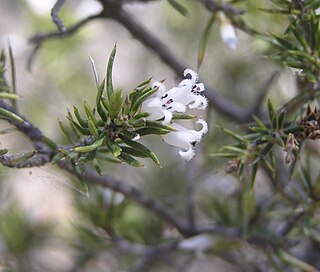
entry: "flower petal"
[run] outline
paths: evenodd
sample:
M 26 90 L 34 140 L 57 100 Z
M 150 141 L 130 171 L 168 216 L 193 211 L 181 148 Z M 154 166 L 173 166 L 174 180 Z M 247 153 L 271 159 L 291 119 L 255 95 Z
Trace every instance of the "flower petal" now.
M 163 140 L 170 145 L 176 146 L 182 148 L 179 152 L 179 155 L 184 158 L 184 159 L 189 160 L 195 155 L 194 148 L 195 143 L 200 141 L 204 133 L 208 132 L 208 127 L 206 122 L 202 119 L 197 120 L 197 124 L 201 124 L 202 126 L 201 130 L 199 131 L 188 129 L 184 127 L 179 124 L 173 123 L 172 126 L 177 130 L 162 136 Z
M 226 46 L 230 49 L 235 50 L 237 46 L 238 39 L 237 36 L 236 31 L 232 24 L 228 23 L 223 23 L 220 28 L 220 34 L 223 41 Z
M 198 76 L 198 74 L 194 71 L 193 70 L 188 68 L 189 69 L 185 69 L 183 74 L 185 79 L 190 80 L 192 83 L 193 84 L 197 83 L 199 79 Z

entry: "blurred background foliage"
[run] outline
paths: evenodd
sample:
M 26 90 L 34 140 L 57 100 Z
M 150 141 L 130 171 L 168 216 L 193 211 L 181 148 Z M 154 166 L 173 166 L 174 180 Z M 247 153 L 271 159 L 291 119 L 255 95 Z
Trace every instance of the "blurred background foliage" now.
M 146 168 L 134 169 L 126 165 L 104 163 L 102 171 L 142 189 L 183 216 L 188 215 L 187 200 L 188 181 L 194 180 L 197 225 L 218 224 L 222 226 L 241 229 L 251 242 L 260 246 L 259 251 L 253 246 L 236 239 L 216 236 L 205 255 L 201 252 L 151 251 L 153 246 L 180 238 L 176 230 L 138 205 L 111 191 L 91 186 L 86 187 L 54 166 L 19 170 L 0 167 L 0 271 L 245 271 L 320 271 L 319 190 L 319 145 L 314 141 L 307 146 L 310 152 L 301 156 L 306 162 L 297 166 L 295 179 L 289 185 L 287 175 L 290 166 L 284 165 L 284 158 L 276 167 L 284 169 L 285 174 L 271 181 L 266 172 L 258 171 L 253 189 L 245 183 L 239 183 L 236 176 L 225 174 L 226 160 L 210 156 L 220 148 L 234 142 L 222 132 L 221 127 L 235 130 L 241 134 L 247 134 L 247 126 L 225 117 L 210 107 L 205 114 L 210 128 L 201 145 L 197 146 L 197 157 L 187 164 L 154 135 L 145 140 L 150 148 L 159 156 L 163 169 L 143 159 Z M 37 54 L 29 72 L 26 65 L 33 47 L 27 41 L 34 34 L 56 29 L 49 14 L 54 0 L 2 0 L 0 12 L 0 47 L 7 48 L 11 44 L 16 61 L 17 91 L 21 97 L 18 101 L 19 110 L 41 129 L 43 133 L 58 143 L 67 143 L 59 128 L 58 119 L 67 124 L 66 111 L 86 100 L 93 105 L 96 95 L 95 83 L 88 54 L 94 59 L 100 76 L 104 75 L 105 64 L 116 41 L 118 49 L 113 73 L 115 86 L 128 91 L 150 76 L 155 80 L 166 78 L 166 85 L 173 86 L 178 80 L 173 72 L 152 52 L 137 41 L 121 26 L 110 19 L 92 21 L 70 37 L 46 42 Z M 214 23 L 211 30 L 203 62 L 199 72 L 201 79 L 232 101 L 243 107 L 250 107 L 250 103 L 273 72 L 279 71 L 280 75 L 267 93 L 277 109 L 297 94 L 295 73 L 286 67 L 267 58 L 275 50 L 265 38 L 249 35 L 238 29 L 238 48 L 234 51 L 229 50 L 221 41 L 218 24 Z M 180 2 L 189 10 L 187 16 L 183 16 L 166 1 L 135 2 L 125 6 L 132 15 L 171 49 L 175 56 L 192 69 L 196 69 L 199 43 L 211 14 L 196 1 L 184 0 Z M 236 1 L 236 6 L 247 11 L 241 18 L 252 28 L 264 34 L 283 33 L 290 22 L 285 14 L 262 12 L 261 8 L 270 9 L 276 7 L 268 0 Z M 96 0 L 68 0 L 62 8 L 60 16 L 67 27 L 78 20 L 96 12 L 101 8 Z M 6 146 L 12 153 L 30 150 L 30 144 L 19 132 L 14 131 L 0 135 L 1 148 Z M 293 244 L 287 245 L 280 240 L 287 234 Z M 277 237 L 269 230 L 282 230 L 284 236 Z M 280 147 L 275 151 L 276 157 L 285 158 Z M 7 122 L 1 121 L 1 131 L 11 127 Z M 148 254 L 137 245 L 148 245 Z M 296 220 L 300 222 L 291 229 L 287 222 L 295 224 Z

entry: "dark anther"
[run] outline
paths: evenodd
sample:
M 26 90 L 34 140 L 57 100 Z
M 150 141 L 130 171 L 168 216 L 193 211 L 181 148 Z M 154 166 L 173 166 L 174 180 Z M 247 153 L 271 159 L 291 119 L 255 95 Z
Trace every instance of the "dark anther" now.
M 188 79 L 192 79 L 192 75 L 189 73 L 187 74 L 186 74 L 185 78 Z
M 161 104 L 163 105 L 161 106 L 165 108 L 167 106 L 165 104 Z
M 192 142 L 190 144 L 194 147 L 196 145 L 196 141 Z
M 171 106 L 166 109 L 168 110 L 172 109 L 172 106 Z
M 163 99 L 167 97 L 169 95 L 167 93 L 160 98 Z
M 169 104 L 173 102 L 173 99 L 169 99 L 166 103 L 167 104 Z

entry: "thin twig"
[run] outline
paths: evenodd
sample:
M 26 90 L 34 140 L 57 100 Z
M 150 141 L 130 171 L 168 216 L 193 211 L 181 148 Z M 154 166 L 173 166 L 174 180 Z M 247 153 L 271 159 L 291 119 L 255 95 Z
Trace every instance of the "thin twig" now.
M 31 66 L 36 55 L 36 54 L 41 47 L 42 44 L 47 41 L 52 39 L 68 37 L 75 33 L 76 32 L 83 26 L 89 22 L 97 18 L 101 17 L 101 13 L 89 16 L 82 20 L 76 23 L 69 28 L 64 30 L 63 32 L 57 31 L 47 32 L 43 33 L 39 33 L 30 38 L 29 42 L 35 45 L 32 52 L 29 57 L 28 62 L 28 69 L 30 70 Z
M 88 167 L 87 166 L 85 172 L 84 170 L 83 178 L 87 183 L 92 184 L 97 184 L 101 186 L 106 187 L 115 191 L 123 194 L 127 197 L 132 199 L 136 202 L 143 206 L 170 224 L 177 228 L 180 233 L 186 236 L 189 236 L 194 234 L 192 229 L 187 225 L 183 221 L 182 219 L 169 208 L 160 203 L 148 196 L 147 194 L 132 186 L 111 176 L 107 175 L 100 176 L 96 174 L 96 172 Z M 62 168 L 73 174 L 74 174 L 74 170 L 70 162 L 66 161 L 61 161 L 58 165 Z
M 224 12 L 233 14 L 238 15 L 244 14 L 245 12 L 246 11 L 233 7 L 232 5 L 225 3 L 223 3 L 211 0 L 201 0 L 202 4 L 209 10 L 213 12 L 223 11 Z
M 186 191 L 186 209 L 188 222 L 190 226 L 194 227 L 195 225 L 195 205 L 194 201 L 195 193 L 194 191 L 195 187 L 195 175 L 194 177 L 195 171 L 195 162 L 194 160 L 189 162 L 186 165 Z
M 15 109 L 11 106 L 7 104 L 3 101 L 0 101 L 0 107 L 13 113 L 20 117 L 25 121 L 21 122 L 18 122 L 14 120 L 8 120 L 8 122 L 15 126 L 15 127 L 30 139 L 34 146 L 35 150 L 32 156 L 23 162 L 15 162 L 16 156 L 12 155 L 6 155 L 0 156 L 0 163 L 4 165 L 4 166 L 20 168 L 25 167 L 30 167 L 44 165 L 51 161 L 52 155 L 53 157 L 53 152 L 42 142 L 43 138 L 42 132 L 31 123 L 23 116 L 17 113 Z
M 65 27 L 61 19 L 59 18 L 58 13 L 65 2 L 65 0 L 57 0 L 53 7 L 51 11 L 51 16 L 53 21 L 56 25 L 58 29 L 61 33 L 65 32 Z

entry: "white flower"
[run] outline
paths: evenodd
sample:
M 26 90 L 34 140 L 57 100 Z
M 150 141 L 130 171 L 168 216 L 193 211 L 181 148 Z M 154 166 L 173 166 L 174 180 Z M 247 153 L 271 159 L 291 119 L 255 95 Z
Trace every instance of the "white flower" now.
M 223 41 L 226 46 L 230 49 L 235 50 L 237 46 L 238 40 L 236 31 L 235 27 L 231 24 L 230 20 L 226 17 L 224 13 L 220 12 L 219 12 L 218 16 L 220 20 L 220 34 Z
M 157 120 L 164 117 L 163 124 L 169 124 L 171 121 L 173 112 L 185 112 L 188 105 L 189 105 L 189 108 L 205 109 L 208 103 L 206 98 L 199 93 L 204 92 L 204 87 L 203 83 L 198 83 L 198 77 L 197 73 L 190 69 L 186 69 L 184 72 L 185 79 L 181 81 L 178 87 L 175 87 L 166 92 L 165 84 L 158 82 L 153 83 L 152 87 L 158 87 L 158 90 L 156 96 L 146 100 L 142 104 L 141 112 L 149 112 L 148 119 L 153 120 Z
M 201 234 L 196 236 L 195 236 L 182 241 L 182 242 L 179 243 L 178 247 L 183 250 L 194 251 L 204 251 L 212 247 L 213 243 L 213 237 L 208 234 Z
M 120 205 L 125 199 L 124 195 L 120 193 L 115 192 L 109 189 L 105 189 L 104 191 L 103 189 L 103 202 L 108 206 L 112 205 L 112 204 L 116 205 Z
M 203 135 L 204 134 L 208 131 L 208 127 L 206 122 L 204 120 L 200 119 L 195 123 L 203 125 L 200 131 L 192 130 L 193 129 L 188 129 L 178 124 L 174 123 L 172 125 L 176 130 L 162 136 L 162 139 L 167 143 L 174 146 L 180 147 L 179 155 L 183 158 L 187 160 L 191 160 L 195 154 L 194 147 L 196 143 L 200 141 Z

